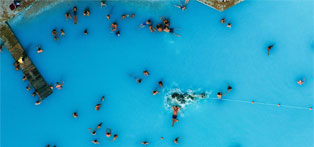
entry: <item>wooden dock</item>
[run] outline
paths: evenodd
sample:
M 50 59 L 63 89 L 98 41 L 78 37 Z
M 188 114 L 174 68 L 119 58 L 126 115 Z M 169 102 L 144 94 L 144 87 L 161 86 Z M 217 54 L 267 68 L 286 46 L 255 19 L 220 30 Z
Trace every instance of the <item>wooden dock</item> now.
M 24 61 L 22 62 L 24 63 L 20 63 L 20 67 L 27 79 L 35 90 L 37 91 L 37 93 L 41 100 L 42 100 L 49 96 L 52 92 L 52 90 L 41 75 L 35 66 L 32 62 L 30 58 L 26 53 L 15 36 L 10 27 L 7 23 L 1 23 L 0 26 L 0 38 L 3 40 L 4 44 L 9 51 L 13 57 L 15 61 L 17 61 L 22 57 Z
M 244 0 L 197 0 L 197 1 L 202 3 L 219 11 L 223 11 L 243 1 Z

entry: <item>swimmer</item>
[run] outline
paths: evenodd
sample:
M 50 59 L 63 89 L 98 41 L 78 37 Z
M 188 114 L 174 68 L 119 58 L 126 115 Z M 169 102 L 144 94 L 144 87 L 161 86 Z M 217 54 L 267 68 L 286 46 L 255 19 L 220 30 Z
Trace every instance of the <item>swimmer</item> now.
M 144 141 L 142 142 L 140 143 L 144 145 L 150 144 L 146 141 Z
M 64 84 L 64 80 L 61 85 L 60 83 L 59 85 L 59 82 L 56 82 L 55 86 L 56 85 L 55 87 L 59 89 L 60 90 L 61 90 Z
M 185 3 L 183 5 L 180 0 L 179 0 L 180 4 L 181 5 L 175 5 L 175 7 L 179 8 L 183 11 L 186 10 L 186 7 L 189 1 L 190 0 L 185 0 Z
M 54 36 L 54 40 L 58 40 L 60 39 L 56 36 Z
M 24 74 L 23 77 L 22 81 L 23 79 L 23 81 L 27 80 L 26 76 Z
M 66 12 L 65 15 L 65 19 L 67 20 L 72 18 L 69 12 Z
M 33 97 L 36 96 L 37 92 L 36 89 L 32 94 Z
M 52 35 L 55 36 L 57 35 L 57 33 L 56 29 L 53 29 L 52 31 Z
M 154 25 L 149 25 L 149 29 L 151 32 L 155 32 L 157 30 L 152 26 Z
M 119 38 L 120 34 L 120 31 L 117 31 L 116 33 L 116 37 L 117 35 Z
M 38 54 L 43 52 L 43 51 L 38 45 L 37 47 L 37 52 Z
M 50 147 L 49 143 L 47 146 L 46 144 L 46 147 Z
M 163 88 L 163 83 L 164 82 L 160 81 L 158 83 L 161 88 Z
M 121 17 L 122 20 L 130 16 L 126 14 L 123 14 Z
M 254 104 L 256 102 L 253 101 L 250 103 Z
M 92 140 L 94 141 L 90 141 L 95 144 L 101 144 L 97 141 L 99 140 Z
M 268 55 L 269 57 L 269 52 L 273 47 L 273 45 L 269 45 L 271 46 L 268 46 L 267 52 L 268 50 Z
M 61 36 L 64 36 L 65 34 L 64 30 L 62 29 L 59 31 L 61 32 Z
M 232 89 L 232 87 L 231 86 L 227 84 L 228 85 L 227 90 L 228 90 L 227 93 L 224 94 L 224 96 L 228 94 Z
M 163 140 L 163 137 L 160 137 L 161 140 Z
M 183 137 L 178 137 L 174 139 L 174 143 L 177 144 L 178 144 L 178 139 Z
M 107 15 L 106 16 L 107 20 L 110 20 L 110 14 L 109 14 Z
M 90 128 L 88 129 L 89 131 L 92 135 L 96 135 L 96 131 L 94 129 Z
M 169 27 L 170 25 L 170 21 L 168 21 L 165 17 L 161 17 L 161 19 L 166 27 Z
M 224 24 L 226 22 L 225 18 L 222 18 L 220 21 L 220 23 Z
M 3 44 L 0 44 L 0 52 L 2 52 Z
M 280 107 L 282 105 L 279 104 L 276 106 Z
M 227 25 L 227 28 L 231 28 L 232 26 L 231 22 L 230 24 L 229 22 Z
M 223 94 L 220 92 L 217 93 L 217 98 L 220 99 L 221 99 L 221 98 Z
M 112 23 L 110 28 L 112 32 L 113 31 L 116 31 L 117 30 L 117 26 L 118 26 L 116 22 Z
M 305 80 L 305 77 L 304 80 L 301 80 L 297 81 L 297 84 L 301 85 L 304 84 Z
M 89 16 L 90 15 L 90 11 L 87 9 L 85 9 L 83 13 L 84 16 Z
M 31 87 L 30 83 L 26 88 L 27 92 L 28 91 L 31 89 L 30 85 Z
M 181 35 L 174 33 L 174 29 L 172 28 L 165 27 L 164 30 L 165 32 L 170 33 L 179 37 L 181 37 Z
M 77 7 L 75 5 L 73 8 L 74 20 L 74 24 L 77 24 Z
M 74 118 L 77 118 L 78 116 L 77 112 L 75 112 L 72 114 Z
M 118 136 L 117 134 L 114 134 L 112 142 L 116 140 Z
M 140 78 L 136 79 L 136 80 L 138 84 L 141 83 L 142 79 Z
M 172 123 L 172 128 L 174 126 L 175 122 L 178 122 L 177 115 L 180 109 L 180 107 L 178 106 L 172 106 L 173 110 Z
M 132 14 L 131 13 L 130 18 L 134 18 L 135 16 L 135 14 Z
M 111 130 L 112 129 L 108 128 L 106 130 L 106 137 L 110 137 L 111 135 Z
M 158 32 L 162 32 L 163 31 L 163 27 L 162 24 L 157 24 L 156 27 Z
M 106 96 L 102 96 L 101 99 L 101 101 L 104 101 L 105 97 Z
M 35 105 L 40 105 L 41 103 L 41 101 L 39 100 L 35 102 Z
M 101 8 L 104 6 L 108 6 L 106 5 L 106 1 L 102 0 L 104 1 L 101 1 L 100 6 L 101 4 Z
M 146 70 L 143 72 L 145 76 L 149 76 L 149 72 Z
M 95 110 L 98 111 L 100 109 L 101 105 L 102 104 L 98 104 L 95 106 Z
M 99 123 L 96 129 L 100 129 L 102 125 L 102 123 Z
M 84 35 L 88 35 L 88 30 L 86 28 L 84 31 Z
M 144 22 L 145 23 L 140 24 L 141 29 L 142 28 L 146 26 L 147 25 L 151 25 L 151 20 L 149 19 Z
M 151 94 L 155 95 L 159 93 L 157 90 L 155 90 L 151 92 L 153 93 Z
M 53 85 L 50 85 L 50 89 L 54 90 L 53 89 Z
M 19 62 L 17 60 L 14 64 L 16 70 L 19 70 L 20 66 Z

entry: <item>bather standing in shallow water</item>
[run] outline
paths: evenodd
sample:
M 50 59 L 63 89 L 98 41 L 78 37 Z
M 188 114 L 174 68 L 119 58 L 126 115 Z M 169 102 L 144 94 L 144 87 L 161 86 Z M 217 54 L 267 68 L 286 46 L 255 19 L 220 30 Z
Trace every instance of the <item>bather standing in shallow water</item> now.
M 180 107 L 178 106 L 172 106 L 173 111 L 172 122 L 172 128 L 174 126 L 175 122 L 178 122 L 177 115 L 180 109 Z
M 221 99 L 221 98 L 223 94 L 220 92 L 217 93 L 217 98 L 220 99 Z
M 108 128 L 106 130 L 106 137 L 110 137 L 111 135 L 111 130 L 112 129 Z

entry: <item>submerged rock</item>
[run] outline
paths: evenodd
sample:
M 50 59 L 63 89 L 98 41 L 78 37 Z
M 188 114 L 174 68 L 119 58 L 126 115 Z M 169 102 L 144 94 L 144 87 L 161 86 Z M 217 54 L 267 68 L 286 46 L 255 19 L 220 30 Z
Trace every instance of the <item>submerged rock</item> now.
M 193 103 L 199 99 L 201 99 L 208 98 L 210 93 L 211 92 L 198 92 L 191 90 L 187 90 L 186 92 L 182 92 L 180 89 L 173 89 L 175 90 L 171 90 L 166 96 L 166 103 L 170 108 L 173 105 L 181 105 L 179 106 L 183 107 L 192 103 Z

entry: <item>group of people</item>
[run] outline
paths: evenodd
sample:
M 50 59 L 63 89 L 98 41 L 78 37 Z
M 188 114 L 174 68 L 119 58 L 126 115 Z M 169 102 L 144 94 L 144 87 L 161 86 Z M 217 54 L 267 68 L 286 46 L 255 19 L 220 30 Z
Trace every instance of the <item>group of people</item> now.
M 220 23 L 224 24 L 225 22 L 226 24 L 226 19 L 224 18 L 223 17 L 220 21 Z M 231 28 L 232 27 L 232 23 L 230 22 L 228 23 L 227 24 L 227 28 Z
M 53 29 L 52 31 L 52 35 L 54 39 L 55 40 L 59 40 L 58 33 L 56 29 Z M 64 29 L 60 29 L 60 35 L 63 36 L 65 35 L 65 33 Z
M 223 98 L 221 97 L 224 96 L 228 94 L 232 89 L 232 87 L 231 86 L 227 84 L 228 87 L 227 88 L 228 91 L 227 92 L 223 94 L 223 93 L 219 91 L 217 94 L 217 98 L 219 99 Z
M 161 88 L 163 88 L 163 82 L 161 81 L 158 82 L 158 86 L 159 87 L 155 88 L 156 89 L 152 91 L 153 96 L 154 95 L 159 94 L 159 93 L 158 89 Z M 148 77 L 150 73 L 149 74 L 148 70 L 144 70 L 143 72 L 144 76 Z M 142 82 L 142 78 L 136 78 L 137 83 L 140 84 Z
M 174 139 L 174 143 L 177 144 L 178 144 L 179 139 L 183 137 L 177 137 Z M 141 143 L 141 144 L 146 145 L 150 144 L 149 143 L 148 141 L 144 141 L 142 142 Z M 163 137 L 159 138 L 162 140 L 163 140 Z
M 147 26 L 149 28 L 150 32 L 164 32 L 169 33 L 175 35 L 179 37 L 181 37 L 181 35 L 177 34 L 174 32 L 174 28 L 170 28 L 170 23 L 169 19 L 164 18 L 166 17 L 161 17 L 162 23 L 157 24 L 155 28 L 154 25 L 153 25 L 151 20 L 149 19 L 144 22 L 141 25 L 140 23 L 140 28 L 143 28 Z

